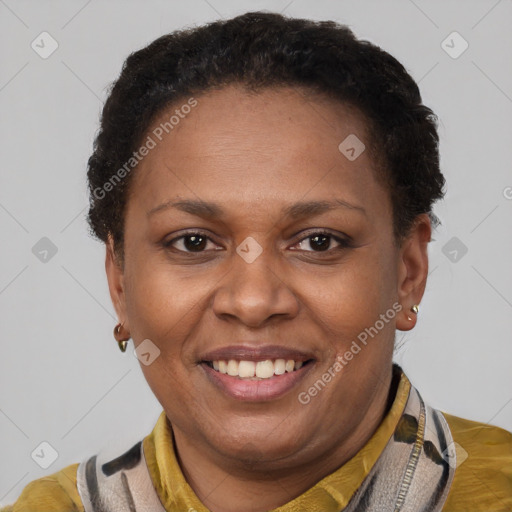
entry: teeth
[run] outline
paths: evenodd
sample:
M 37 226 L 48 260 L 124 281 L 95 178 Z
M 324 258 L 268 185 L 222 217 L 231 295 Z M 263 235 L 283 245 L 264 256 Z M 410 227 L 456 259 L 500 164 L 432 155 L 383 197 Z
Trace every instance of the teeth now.
M 281 375 L 285 373 L 286 363 L 287 362 L 283 359 L 277 359 L 274 364 L 274 371 L 275 375 Z
M 238 369 L 238 376 L 242 378 L 250 378 L 255 376 L 256 370 L 256 363 L 252 361 L 248 361 L 242 360 L 244 361 L 240 361 Z
M 233 360 L 229 360 L 227 366 L 227 374 L 231 376 L 238 376 L 238 370 L 239 364 L 237 361 Z
M 271 360 L 267 360 L 265 361 L 261 361 L 256 364 L 256 376 L 260 378 L 269 378 L 273 376 L 274 374 L 274 365 L 272 361 Z
M 252 361 L 244 360 L 239 361 L 235 360 L 226 361 L 222 360 L 213 361 L 213 368 L 221 373 L 236 377 L 255 380 L 260 379 L 267 379 L 277 375 L 281 375 L 292 372 L 301 368 L 304 363 L 299 361 L 280 359 L 268 360 L 256 362 Z

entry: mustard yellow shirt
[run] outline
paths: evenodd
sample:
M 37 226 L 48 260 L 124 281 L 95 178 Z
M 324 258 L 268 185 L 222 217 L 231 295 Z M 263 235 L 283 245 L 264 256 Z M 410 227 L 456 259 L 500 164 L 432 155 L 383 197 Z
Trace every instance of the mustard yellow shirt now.
M 454 439 L 469 455 L 456 469 L 454 479 L 443 512 L 512 512 L 512 434 L 500 428 L 460 418 L 443 413 L 450 427 Z M 272 512 L 302 512 L 316 510 L 327 512 L 338 512 L 344 508 L 370 471 L 385 447 L 394 431 L 403 412 L 412 385 L 402 371 L 395 399 L 390 410 L 376 431 L 366 444 L 353 458 L 298 497 L 276 509 Z M 144 452 L 153 484 L 167 512 L 186 512 L 191 508 L 199 512 L 208 512 L 186 481 L 175 456 L 172 431 L 163 410 L 153 430 L 143 441 Z M 14 504 L 0 510 L 0 512 L 84 512 L 76 484 L 76 473 L 78 464 L 73 464 L 53 474 L 29 483 Z

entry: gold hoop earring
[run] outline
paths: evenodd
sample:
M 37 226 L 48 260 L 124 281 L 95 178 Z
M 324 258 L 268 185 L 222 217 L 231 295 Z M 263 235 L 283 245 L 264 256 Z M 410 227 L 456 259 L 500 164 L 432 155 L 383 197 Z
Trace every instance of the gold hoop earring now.
M 121 339 L 117 339 L 120 337 L 121 333 L 122 323 L 121 325 L 120 323 L 115 326 L 114 331 L 114 336 L 118 342 L 119 349 L 124 353 L 126 351 L 127 347 L 127 340 Z
M 419 310 L 419 306 L 415 304 L 411 307 L 411 311 L 416 314 L 418 314 Z

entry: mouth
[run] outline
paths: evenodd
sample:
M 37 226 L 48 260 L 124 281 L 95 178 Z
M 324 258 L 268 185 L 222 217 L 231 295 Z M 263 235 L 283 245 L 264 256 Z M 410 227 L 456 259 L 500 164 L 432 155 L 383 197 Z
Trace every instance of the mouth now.
M 254 348 L 243 346 L 238 346 L 214 351 L 204 355 L 199 362 L 209 381 L 225 395 L 232 399 L 248 401 L 265 401 L 277 399 L 290 392 L 305 378 L 314 365 L 315 359 L 312 355 L 282 347 L 272 346 Z

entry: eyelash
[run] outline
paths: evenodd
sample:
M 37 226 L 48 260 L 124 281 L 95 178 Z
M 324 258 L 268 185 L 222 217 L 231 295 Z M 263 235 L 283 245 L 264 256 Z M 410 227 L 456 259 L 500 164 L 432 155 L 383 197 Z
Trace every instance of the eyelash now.
M 308 235 L 300 239 L 295 245 L 297 245 L 307 240 L 312 238 L 316 235 L 322 235 L 330 238 L 339 243 L 339 247 L 333 249 L 329 249 L 325 251 L 320 251 L 308 250 L 303 252 L 322 254 L 331 254 L 335 251 L 342 250 L 353 246 L 350 239 L 345 239 L 335 235 L 326 230 L 319 229 L 309 233 Z M 198 230 L 187 232 L 169 241 L 164 242 L 164 247 L 168 249 L 172 248 L 172 244 L 179 240 L 183 239 L 189 236 L 197 235 L 213 242 L 213 241 L 205 232 Z M 178 249 L 178 252 L 186 254 L 202 254 L 208 252 L 204 250 L 195 252 L 193 251 L 182 250 Z

